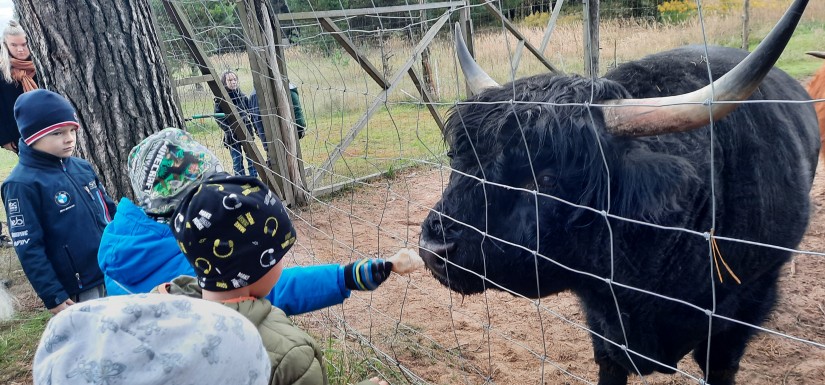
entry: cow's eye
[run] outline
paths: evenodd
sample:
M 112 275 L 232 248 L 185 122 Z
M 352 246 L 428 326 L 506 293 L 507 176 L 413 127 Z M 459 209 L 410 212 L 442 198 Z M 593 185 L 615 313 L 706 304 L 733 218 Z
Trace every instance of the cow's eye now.
M 447 152 L 447 154 L 448 158 L 453 159 L 454 157 L 454 151 L 452 149 Z
M 554 187 L 556 182 L 556 178 L 554 175 L 544 174 L 545 175 L 540 175 L 537 177 L 537 181 L 539 185 L 540 188 L 550 188 Z
M 526 188 L 532 190 L 545 190 L 551 189 L 556 186 L 556 176 L 551 174 L 540 174 L 536 176 L 535 181 L 531 180 L 526 184 Z

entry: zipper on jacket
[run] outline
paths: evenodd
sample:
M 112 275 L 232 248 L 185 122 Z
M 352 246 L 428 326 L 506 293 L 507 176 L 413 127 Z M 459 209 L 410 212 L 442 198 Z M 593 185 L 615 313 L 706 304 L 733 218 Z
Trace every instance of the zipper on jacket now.
M 68 172 L 62 158 L 60 159 L 60 163 L 65 175 L 71 184 L 77 189 L 81 189 L 77 182 L 71 176 Z M 102 215 L 104 222 L 109 223 L 106 217 L 105 213 L 95 212 L 97 211 L 94 204 L 86 207 L 93 218 L 97 218 Z M 88 186 L 84 185 L 82 189 L 86 191 L 90 197 L 91 201 L 95 202 L 94 197 Z M 98 233 L 102 235 L 102 230 L 98 229 Z
M 89 186 L 83 186 L 83 189 L 86 191 L 90 198 L 90 200 L 94 202 L 95 201 L 94 197 L 92 193 L 88 187 Z
M 80 277 L 80 275 L 74 263 L 71 253 L 70 253 L 68 245 L 64 245 L 64 248 L 71 268 L 74 273 L 78 286 L 79 290 L 83 288 L 83 283 Z

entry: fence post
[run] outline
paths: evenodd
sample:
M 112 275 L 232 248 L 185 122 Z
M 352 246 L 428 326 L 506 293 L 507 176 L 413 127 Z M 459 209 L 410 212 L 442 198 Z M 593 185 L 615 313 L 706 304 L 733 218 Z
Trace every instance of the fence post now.
M 470 0 L 466 0 L 464 5 L 461 9 L 459 15 L 460 15 L 461 31 L 469 53 L 475 58 L 473 35 L 473 28 L 471 16 Z M 465 81 L 465 91 L 468 96 L 473 95 L 468 85 Z
M 229 96 L 225 86 L 221 83 L 219 76 L 206 52 L 194 38 L 194 30 L 180 7 L 171 0 L 163 0 L 163 6 L 185 43 L 202 74 L 201 78 L 197 76 L 194 81 L 205 81 L 218 101 L 222 110 L 228 112 L 226 117 L 228 124 L 233 131 L 236 138 L 240 140 L 244 150 L 256 163 L 255 167 L 259 170 L 264 171 L 260 164 L 264 158 L 253 144 L 241 115 Z M 278 178 L 273 178 L 271 173 L 261 173 L 263 182 L 280 195 L 285 196 Z
M 594 79 L 598 77 L 599 71 L 599 0 L 583 0 L 584 10 L 583 14 L 585 18 L 584 23 L 584 32 L 583 36 L 584 46 L 584 63 L 585 73 Z
M 275 178 L 283 194 L 281 198 L 288 204 L 303 205 L 307 200 L 303 174 L 299 159 L 299 154 L 291 102 L 285 91 L 286 80 L 276 52 L 277 44 L 273 35 L 272 23 L 268 8 L 259 0 L 235 0 L 244 32 L 250 41 L 247 47 L 253 79 L 261 113 L 260 116 L 269 144 L 267 148 L 272 170 L 267 170 L 267 174 L 276 173 Z
M 743 17 L 742 15 L 743 20 L 742 43 L 742 50 L 748 50 L 749 46 L 749 18 L 750 4 L 749 0 L 745 0 L 743 7 Z

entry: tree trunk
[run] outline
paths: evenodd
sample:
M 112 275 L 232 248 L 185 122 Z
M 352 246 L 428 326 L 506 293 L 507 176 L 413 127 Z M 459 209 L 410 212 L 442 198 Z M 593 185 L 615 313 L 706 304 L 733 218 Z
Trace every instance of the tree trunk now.
M 120 1 L 86 0 L 81 2 L 60 0 L 14 0 L 37 67 L 39 86 L 59 93 L 67 97 L 76 108 L 82 129 L 78 139 L 78 155 L 92 163 L 112 197 L 133 196 L 126 168 L 128 152 L 143 138 L 166 127 L 184 127 L 182 118 L 175 104 L 171 83 L 156 34 L 148 0 L 124 0 Z

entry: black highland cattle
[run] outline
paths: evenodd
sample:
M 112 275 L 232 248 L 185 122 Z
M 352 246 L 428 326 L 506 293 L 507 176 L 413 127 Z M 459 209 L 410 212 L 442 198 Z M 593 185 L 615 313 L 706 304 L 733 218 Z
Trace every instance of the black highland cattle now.
M 419 251 L 431 273 L 446 287 L 466 295 L 499 288 L 534 299 L 569 289 L 581 299 L 590 330 L 601 385 L 626 384 L 628 375 L 658 372 L 672 373 L 679 360 L 691 352 L 711 385 L 733 384 L 746 346 L 756 329 L 724 318 L 758 326 L 764 322 L 777 299 L 777 281 L 781 266 L 791 257 L 789 251 L 734 241 L 743 240 L 796 249 L 805 232 L 811 208 L 809 198 L 820 145 L 817 118 L 811 103 L 734 103 L 738 101 L 806 101 L 810 97 L 797 81 L 773 66 L 791 35 L 808 1 L 796 0 L 774 30 L 753 53 L 728 48 L 693 46 L 670 50 L 619 66 L 600 79 L 544 74 L 497 86 L 460 48 L 458 53 L 474 96 L 452 109 L 444 133 L 453 170 L 442 197 L 423 223 Z M 714 233 L 719 252 L 715 263 L 707 235 Z M 712 95 L 724 103 L 703 104 Z

